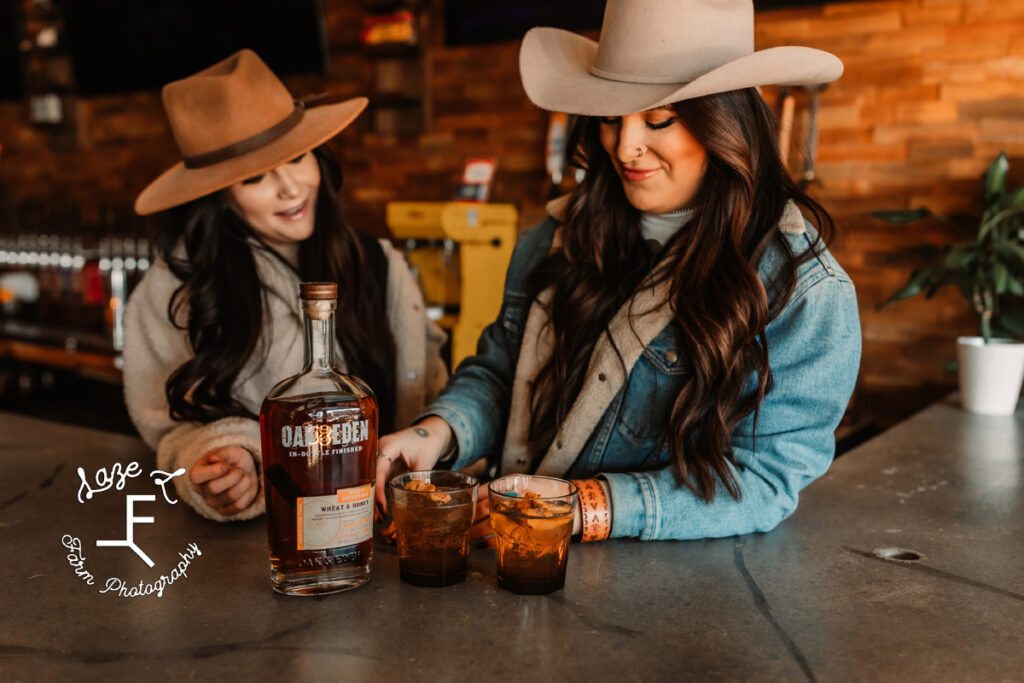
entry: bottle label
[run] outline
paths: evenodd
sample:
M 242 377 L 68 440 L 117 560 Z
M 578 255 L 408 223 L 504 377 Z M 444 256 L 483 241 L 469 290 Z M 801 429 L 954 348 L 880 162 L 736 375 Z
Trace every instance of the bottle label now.
M 300 457 L 336 455 L 359 451 L 369 438 L 369 420 L 364 419 L 331 424 L 310 423 L 294 425 L 284 425 L 281 429 L 280 445 L 288 449 L 297 449 L 288 451 L 289 457 Z
M 365 541 L 372 538 L 373 496 L 373 483 L 337 490 L 335 494 L 298 498 L 296 506 L 297 550 L 318 550 L 345 547 Z

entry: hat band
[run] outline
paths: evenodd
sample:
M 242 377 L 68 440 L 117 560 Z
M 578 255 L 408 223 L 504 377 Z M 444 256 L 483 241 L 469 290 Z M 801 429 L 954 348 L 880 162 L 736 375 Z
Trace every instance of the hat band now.
M 603 70 L 594 65 L 589 69 L 592 75 L 608 80 L 630 83 L 643 84 L 660 84 L 683 85 L 690 83 L 693 80 L 682 80 L 677 76 L 667 76 L 632 74 L 624 74 Z
M 273 126 L 259 133 L 226 146 L 203 154 L 183 157 L 184 166 L 189 169 L 197 169 L 206 167 L 226 161 L 257 149 L 279 138 L 297 126 L 303 117 L 304 109 L 301 102 L 297 102 L 294 110 L 285 118 Z
M 197 169 L 206 167 L 232 159 L 262 147 L 279 138 L 297 126 L 302 120 L 305 110 L 324 105 L 339 103 L 347 98 L 339 95 L 319 93 L 294 101 L 295 109 L 280 122 L 259 133 L 221 148 L 202 154 L 183 157 L 184 166 L 189 169 Z

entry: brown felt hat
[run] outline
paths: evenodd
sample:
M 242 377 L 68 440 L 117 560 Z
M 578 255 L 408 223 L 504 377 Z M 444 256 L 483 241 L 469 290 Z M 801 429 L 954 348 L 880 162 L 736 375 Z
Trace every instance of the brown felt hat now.
M 639 112 L 686 99 L 762 85 L 811 85 L 835 81 L 843 72 L 842 62 L 831 53 L 807 47 L 787 46 L 754 51 L 754 8 L 751 0 L 607 0 L 599 42 L 556 28 L 533 28 L 524 37 L 520 53 L 520 74 L 526 94 L 536 105 L 547 110 L 594 116 L 618 116 Z
M 227 59 L 193 75 L 166 85 L 162 93 L 164 105 L 182 160 L 163 173 L 141 192 L 135 203 L 136 212 L 144 215 L 170 208 L 214 192 L 247 178 L 267 172 L 325 142 L 349 125 L 368 104 L 363 96 L 342 101 L 325 97 L 297 101 L 263 61 L 252 50 L 242 50 Z

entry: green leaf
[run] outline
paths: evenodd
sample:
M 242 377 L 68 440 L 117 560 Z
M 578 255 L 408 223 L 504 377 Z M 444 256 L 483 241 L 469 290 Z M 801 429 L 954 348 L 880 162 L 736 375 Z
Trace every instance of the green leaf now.
M 919 208 L 908 210 L 887 210 L 872 212 L 869 214 L 872 216 L 886 222 L 903 224 L 913 222 L 931 216 L 931 212 L 925 208 Z
M 1015 310 L 1002 314 L 999 318 L 999 325 L 1014 334 L 1020 336 L 1024 336 L 1024 310 Z
M 1009 278 L 1009 272 L 1005 265 L 999 262 L 995 262 L 993 265 L 993 277 L 996 294 L 1002 294 L 1006 292 Z
M 980 226 L 976 240 L 976 244 L 982 244 L 987 236 L 997 224 L 997 222 L 990 219 L 990 212 L 986 211 L 983 216 L 981 226 Z
M 915 271 L 906 285 L 891 296 L 883 304 L 883 306 L 912 297 L 931 287 L 934 283 L 939 270 L 939 266 L 933 266 L 925 269 Z
M 964 271 L 944 271 L 941 276 L 937 278 L 930 288 L 926 293 L 926 298 L 931 298 L 938 289 L 943 286 L 953 286 L 957 287 L 966 301 L 973 306 L 974 279 L 973 275 Z
M 943 366 L 943 371 L 949 373 L 956 373 L 959 369 L 959 363 L 956 359 L 949 361 Z
M 992 230 L 1004 226 L 1008 229 L 1001 232 L 1008 233 L 1009 228 L 1016 222 L 1016 217 L 1024 213 L 1024 207 L 1010 206 L 1009 207 L 993 212 L 986 211 L 976 242 L 981 243 L 986 235 Z M 1003 239 L 1010 238 L 1009 234 L 998 235 L 998 237 Z
M 1007 207 L 1019 207 L 1024 208 L 1024 186 L 1021 186 L 1008 196 L 1005 203 Z
M 1008 160 L 1004 151 L 1000 153 L 987 170 L 985 180 L 985 205 L 988 206 L 997 201 L 1005 195 L 1005 182 L 1008 169 Z
M 1020 297 L 1024 297 L 1024 283 L 1018 278 L 1011 276 L 1008 281 L 1008 290 L 1011 295 Z
M 942 267 L 950 270 L 963 268 L 970 264 L 974 259 L 975 255 L 972 250 L 957 246 L 952 246 L 947 252 L 941 263 Z
M 1006 240 L 999 240 L 994 243 L 993 247 L 995 255 L 999 258 L 1002 263 L 1017 271 L 1024 271 L 1024 246 L 1014 241 Z

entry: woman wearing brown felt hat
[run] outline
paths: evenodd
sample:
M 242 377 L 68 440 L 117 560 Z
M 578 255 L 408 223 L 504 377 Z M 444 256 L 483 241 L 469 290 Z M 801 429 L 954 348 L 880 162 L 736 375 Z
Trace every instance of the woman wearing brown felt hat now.
M 576 526 L 584 541 L 616 537 L 683 539 L 727 536 L 771 529 L 795 509 L 799 491 L 828 468 L 835 449 L 834 432 L 854 387 L 860 356 L 859 318 L 853 283 L 826 249 L 833 225 L 825 211 L 799 189 L 780 162 L 774 116 L 755 88 L 760 85 L 825 83 L 841 76 L 843 64 L 830 53 L 801 46 L 755 51 L 751 0 L 608 0 L 599 42 L 551 27 L 528 31 L 519 54 L 525 94 L 541 108 L 580 115 L 569 148 L 584 177 L 570 195 L 548 205 L 549 220 L 520 236 L 507 276 L 502 316 L 482 334 L 478 354 L 464 361 L 418 426 L 430 439 L 404 431 L 381 438 L 377 485 L 400 468 L 430 469 L 443 457 L 455 468 L 500 452 L 502 473 L 528 472 L 575 479 L 581 491 Z
M 132 294 L 126 309 L 125 394 L 129 412 L 142 437 L 156 450 L 159 468 L 170 473 L 183 466 L 189 475 L 175 478 L 179 494 L 203 515 L 218 520 L 251 518 L 264 511 L 257 466 L 260 455 L 258 415 L 262 400 L 273 385 L 302 368 L 304 343 L 297 295 L 300 281 L 337 281 L 339 288 L 336 361 L 372 385 L 381 408 L 381 427 L 407 425 L 443 384 L 448 374 L 438 352 L 445 335 L 426 319 L 422 298 L 403 258 L 389 244 L 352 229 L 345 221 L 338 196 L 343 174 L 326 142 L 350 124 L 367 105 L 366 98 L 296 100 L 256 54 L 245 49 L 222 62 L 163 88 L 164 104 L 182 159 L 143 190 L 135 204 L 138 214 L 159 213 L 158 259 Z

